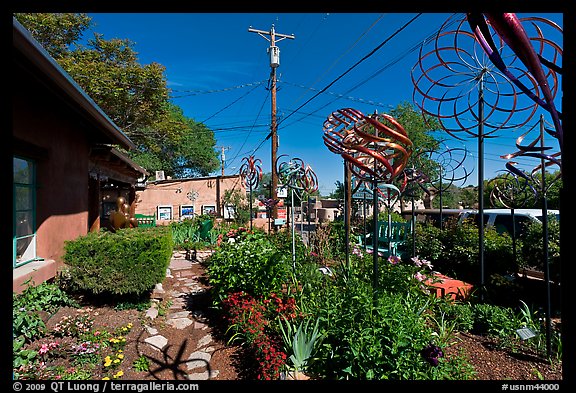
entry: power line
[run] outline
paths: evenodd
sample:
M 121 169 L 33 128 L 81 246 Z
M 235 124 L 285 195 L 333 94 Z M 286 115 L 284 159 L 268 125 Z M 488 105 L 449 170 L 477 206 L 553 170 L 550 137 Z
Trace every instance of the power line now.
M 401 32 L 423 14 L 419 13 L 409 21 L 404 24 L 403 26 L 396 30 L 393 34 L 388 37 L 370 52 L 350 67 L 343 73 L 331 82 L 320 91 L 301 105 L 295 111 L 291 113 L 283 119 L 280 123 L 284 122 L 300 109 L 324 92 L 342 78 L 363 62 L 372 56 L 393 38 Z

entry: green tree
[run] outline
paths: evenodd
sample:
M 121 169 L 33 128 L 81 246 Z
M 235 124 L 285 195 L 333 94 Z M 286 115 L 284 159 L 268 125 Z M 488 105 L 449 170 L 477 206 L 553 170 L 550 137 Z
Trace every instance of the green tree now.
M 332 199 L 339 199 L 343 200 L 345 196 L 345 194 L 344 183 L 340 182 L 341 181 L 337 181 L 334 183 L 336 187 L 334 191 L 330 193 L 329 198 Z
M 14 15 L 47 50 L 62 67 L 124 132 L 139 148 L 128 153 L 133 160 L 150 171 L 164 170 L 166 175 L 178 178 L 198 175 L 205 176 L 219 167 L 218 156 L 214 149 L 215 141 L 213 132 L 204 125 L 184 116 L 181 109 L 169 101 L 169 94 L 165 74 L 165 67 L 158 63 L 140 65 L 134 43 L 127 39 L 117 39 L 105 40 L 101 34 L 95 33 L 85 46 L 79 43 L 83 34 L 91 25 L 91 18 L 84 14 L 59 14 L 30 13 Z

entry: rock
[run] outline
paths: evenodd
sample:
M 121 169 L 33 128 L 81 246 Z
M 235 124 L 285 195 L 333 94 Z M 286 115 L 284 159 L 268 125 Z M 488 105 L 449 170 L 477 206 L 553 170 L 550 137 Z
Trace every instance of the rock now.
M 156 335 L 143 340 L 155 349 L 160 351 L 167 345 L 168 341 L 168 339 L 163 336 L 159 335 Z
M 157 308 L 153 307 L 150 307 L 146 312 L 145 316 L 148 318 L 153 319 L 157 318 L 158 314 L 158 312 Z
M 212 342 L 213 337 L 209 334 L 207 334 L 200 339 L 197 344 L 197 348 L 199 348 L 205 346 L 211 342 Z
M 187 318 L 177 318 L 175 319 L 168 319 L 166 323 L 177 329 L 183 329 L 189 326 L 193 323 L 193 321 Z
M 212 354 L 202 351 L 198 351 L 191 353 L 188 359 L 190 361 L 186 362 L 187 370 L 191 370 L 202 367 L 207 367 L 211 359 Z

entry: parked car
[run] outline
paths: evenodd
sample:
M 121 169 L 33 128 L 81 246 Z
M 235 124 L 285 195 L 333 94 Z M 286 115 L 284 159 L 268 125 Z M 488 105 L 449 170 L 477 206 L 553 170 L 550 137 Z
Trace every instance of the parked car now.
M 484 209 L 484 227 L 494 226 L 498 233 L 507 233 L 512 235 L 513 221 L 514 218 L 515 235 L 518 237 L 522 235 L 527 224 L 531 222 L 542 222 L 542 209 L 513 209 L 514 217 L 511 209 Z M 479 210 L 469 210 L 460 215 L 459 220 L 459 224 L 466 220 L 473 220 L 479 226 Z M 548 216 L 552 215 L 556 219 L 560 220 L 560 214 L 559 210 L 548 210 Z

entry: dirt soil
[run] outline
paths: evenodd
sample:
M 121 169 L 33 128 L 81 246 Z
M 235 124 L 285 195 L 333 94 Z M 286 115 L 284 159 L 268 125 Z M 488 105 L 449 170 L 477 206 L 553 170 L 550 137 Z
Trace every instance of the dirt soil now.
M 173 271 L 173 277 L 167 277 L 162 284 L 166 295 L 180 293 L 180 300 L 164 298 L 159 304 L 170 304 L 167 300 L 172 300 L 172 307 L 166 310 L 154 319 L 145 316 L 145 311 L 129 310 L 116 310 L 111 307 L 94 307 L 90 313 L 94 319 L 94 327 L 113 329 L 132 323 L 133 327 L 127 335 L 122 366 L 124 373 L 123 380 L 190 380 L 208 370 L 210 376 L 198 378 L 216 380 L 249 380 L 255 378 L 254 367 L 246 361 L 239 346 L 227 343 L 224 324 L 211 309 L 207 291 L 182 296 L 180 286 L 184 279 L 193 277 L 202 288 L 207 289 L 208 285 L 203 263 L 194 263 L 188 270 Z M 562 369 L 558 366 L 551 365 L 542 359 L 529 353 L 517 354 L 496 348 L 495 343 L 487 338 L 467 333 L 459 333 L 452 346 L 444 349 L 446 357 L 463 351 L 475 369 L 477 380 L 562 380 Z M 210 359 L 198 368 L 190 370 L 190 362 L 196 360 L 193 355 L 201 348 L 201 340 L 210 334 L 209 349 L 204 348 L 211 353 Z M 188 311 L 193 322 L 185 328 L 176 328 L 167 323 L 169 316 L 181 311 Z M 149 329 L 157 329 L 157 334 L 167 338 L 167 344 L 160 350 L 143 341 L 152 336 Z M 78 310 L 66 307 L 61 309 L 48 320 L 47 326 L 54 326 L 63 316 L 76 314 Z M 134 361 L 143 355 L 150 360 L 149 371 L 136 371 L 132 366 Z M 34 344 L 40 346 L 42 339 Z M 96 374 L 95 379 L 102 377 Z

